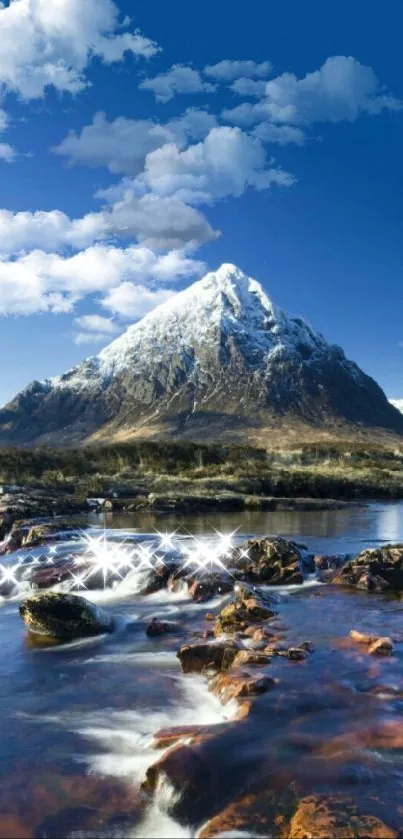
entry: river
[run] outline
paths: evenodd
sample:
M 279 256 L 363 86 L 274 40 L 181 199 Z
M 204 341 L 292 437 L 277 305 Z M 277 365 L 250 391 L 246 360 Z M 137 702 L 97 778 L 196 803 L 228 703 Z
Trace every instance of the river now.
M 219 750 L 212 753 L 219 786 L 222 782 L 222 802 L 209 798 L 209 788 L 193 819 L 173 817 L 169 788 L 161 788 L 155 799 L 146 806 L 139 790 L 147 768 L 162 754 L 153 747 L 153 734 L 163 726 L 231 722 L 232 706 L 224 706 L 209 692 L 203 676 L 182 675 L 176 654 L 181 639 L 172 635 L 149 640 L 144 628 L 153 616 L 171 619 L 196 630 L 205 625 L 204 613 L 214 611 L 224 600 L 195 604 L 184 594 L 164 591 L 142 598 L 125 580 L 113 590 L 89 592 L 88 596 L 117 618 L 117 628 L 114 634 L 54 647 L 34 648 L 28 641 L 18 613 L 18 596 L 0 602 L 0 693 L 1 723 L 0 750 L 0 837 L 114 837 L 196 837 L 203 823 L 241 791 L 250 791 L 252 804 L 240 808 L 239 822 L 232 836 L 268 836 L 260 810 L 262 793 L 274 777 L 284 779 L 284 789 L 295 783 L 306 794 L 347 793 L 398 832 L 403 828 L 403 814 L 398 810 L 403 790 L 403 734 L 398 748 L 392 737 L 381 736 L 382 726 L 402 726 L 403 698 L 403 601 L 383 595 L 352 592 L 311 580 L 305 585 L 277 591 L 280 633 L 289 644 L 309 638 L 316 648 L 306 661 L 296 664 L 275 658 L 269 672 L 280 680 L 277 688 L 258 700 L 256 713 L 239 730 L 229 725 Z M 88 525 L 96 534 L 105 528 L 111 538 L 144 537 L 159 530 L 211 539 L 215 532 L 235 532 L 238 542 L 252 535 L 276 534 L 296 539 L 318 553 L 356 553 L 366 547 L 403 540 L 403 503 L 377 503 L 319 512 L 275 512 L 156 518 L 149 515 L 89 516 Z M 375 661 L 347 640 L 351 628 L 393 637 L 395 655 Z M 255 793 L 260 804 L 253 807 Z

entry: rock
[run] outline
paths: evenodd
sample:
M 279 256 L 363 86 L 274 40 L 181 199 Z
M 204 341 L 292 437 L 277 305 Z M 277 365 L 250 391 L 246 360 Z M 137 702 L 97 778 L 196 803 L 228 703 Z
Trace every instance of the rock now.
M 167 587 L 170 578 L 177 567 L 176 562 L 173 560 L 158 563 L 148 571 L 139 592 L 142 595 L 149 595 Z
M 385 546 L 378 548 L 365 550 L 356 557 L 348 562 L 341 570 L 338 576 L 334 578 L 333 582 L 338 584 L 356 587 L 368 591 L 381 591 L 385 590 L 398 591 L 403 591 L 403 544 Z
M 292 783 L 279 783 L 277 778 L 267 784 L 267 788 L 257 791 L 249 790 L 230 802 L 202 828 L 198 835 L 198 839 L 217 839 L 221 837 L 263 837 L 270 837 L 270 839 L 284 839 L 285 829 L 296 806 L 296 797 Z
M 262 666 L 266 665 L 270 663 L 271 657 L 263 652 L 258 651 L 254 650 L 240 650 L 236 655 L 233 664 L 234 667 L 247 666 Z
M 303 560 L 302 546 L 280 537 L 274 538 L 252 539 L 234 550 L 228 560 L 229 567 L 235 569 L 239 578 L 247 581 L 275 585 L 301 584 L 303 580 L 301 571 Z
M 268 620 L 276 614 L 259 598 L 255 595 L 252 595 L 249 590 L 239 589 L 236 592 L 236 600 L 228 604 L 222 609 L 216 622 L 214 631 L 216 636 L 224 632 L 228 632 L 245 631 L 249 624 Z
M 226 670 L 231 666 L 239 648 L 237 644 L 231 641 L 223 643 L 212 643 L 185 645 L 181 647 L 177 654 L 181 664 L 183 672 L 187 673 L 192 672 L 202 672 L 209 669 L 222 670 Z
M 396 832 L 372 815 L 360 813 L 354 801 L 336 796 L 319 795 L 306 797 L 300 801 L 298 808 L 291 822 L 288 839 L 350 839 L 393 839 L 397 836 Z
M 299 647 L 292 647 L 287 650 L 287 657 L 289 660 L 298 661 L 304 660 L 307 658 L 307 654 L 306 650 Z
M 205 618 L 206 620 L 211 621 L 215 621 L 216 617 L 214 614 L 210 613 L 206 613 Z
M 148 626 L 147 625 L 146 632 L 147 636 L 152 637 L 156 637 L 164 635 L 170 633 L 176 633 L 181 631 L 181 626 L 173 622 L 165 621 L 160 621 L 156 618 L 153 618 Z
M 228 576 L 224 577 L 218 574 L 210 574 L 194 581 L 189 588 L 189 596 L 196 602 L 202 602 L 218 595 L 223 595 L 232 591 L 234 587 L 234 582 L 232 578 Z
M 375 636 L 364 634 L 356 630 L 350 630 L 350 636 L 355 642 L 367 645 L 372 645 L 377 641 L 379 636 Z
M 208 726 L 190 725 L 170 727 L 161 729 L 153 735 L 153 747 L 158 750 L 170 748 L 184 741 L 188 744 L 198 745 L 214 737 L 226 728 L 226 723 Z
M 238 699 L 246 697 L 257 696 L 266 692 L 278 683 L 272 678 L 265 676 L 252 676 L 246 671 L 239 671 L 232 673 L 220 673 L 211 679 L 209 685 L 209 689 L 225 704 L 234 699 Z
M 305 640 L 299 644 L 298 645 L 298 649 L 304 650 L 307 652 L 313 652 L 315 648 L 313 642 Z
M 315 555 L 313 560 L 315 569 L 319 571 L 332 570 L 337 569 L 343 566 L 349 559 L 351 555 L 347 554 L 338 554 L 329 556 L 323 555 Z
M 372 643 L 369 648 L 368 651 L 370 655 L 391 655 L 394 649 L 392 640 L 388 637 L 379 638 Z
M 29 631 L 34 634 L 60 640 L 65 640 L 96 635 L 113 630 L 113 622 L 111 618 L 94 604 L 83 597 L 77 595 L 54 592 L 48 592 L 43 594 L 30 596 L 20 604 L 19 611 L 21 617 Z

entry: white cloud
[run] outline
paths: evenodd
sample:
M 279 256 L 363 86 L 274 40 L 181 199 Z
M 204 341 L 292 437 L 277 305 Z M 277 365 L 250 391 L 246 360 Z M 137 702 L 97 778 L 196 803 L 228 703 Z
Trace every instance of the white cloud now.
M 230 89 L 238 95 L 242 96 L 259 98 L 265 94 L 266 86 L 266 82 L 262 80 L 256 80 L 243 77 L 237 79 L 230 85 Z
M 121 61 L 126 53 L 147 58 L 153 56 L 158 50 L 157 46 L 138 32 L 120 31 L 123 27 L 127 30 L 130 21 L 126 20 L 120 25 L 118 8 L 112 0 L 24 0 L 12 0 L 8 5 L 0 4 L 0 86 L 19 95 L 26 100 L 42 97 L 47 87 L 51 85 L 59 91 L 66 91 L 74 94 L 84 89 L 88 84 L 85 72 L 92 57 L 96 56 L 106 63 Z
M 266 154 L 260 141 L 245 134 L 238 128 L 228 127 L 216 127 L 211 130 L 203 142 L 191 146 L 182 152 L 172 143 L 147 155 L 144 173 L 137 179 L 137 183 L 145 185 L 154 196 L 173 197 L 188 204 L 209 203 L 228 196 L 241 196 L 249 186 L 259 190 L 267 189 L 274 183 L 285 186 L 291 185 L 294 181 L 294 177 L 280 168 L 267 168 Z
M 78 345 L 100 343 L 106 343 L 111 340 L 112 336 L 115 336 L 123 330 L 111 319 L 97 314 L 91 314 L 78 317 L 74 319 L 74 325 L 78 327 L 81 331 L 73 333 L 74 342 Z
M 303 145 L 305 138 L 304 132 L 299 127 L 284 125 L 279 125 L 266 122 L 257 124 L 250 134 L 265 143 L 274 143 L 280 145 L 285 145 L 291 143 L 298 145 Z
M 81 329 L 91 332 L 97 332 L 115 334 L 119 331 L 119 327 L 112 319 L 96 314 L 90 314 L 74 318 L 74 323 Z
M 389 399 L 389 402 L 401 412 L 403 413 L 403 399 Z
M 255 104 L 244 103 L 238 107 L 223 112 L 224 118 L 239 125 L 252 125 L 262 121 L 293 125 L 309 125 L 316 122 L 338 122 L 344 120 L 352 121 L 365 113 L 371 115 L 379 114 L 384 109 L 393 111 L 402 109 L 402 103 L 386 91 L 380 84 L 372 68 L 363 65 L 352 57 L 334 56 L 327 59 L 320 69 L 299 80 L 293 73 L 285 73 L 278 77 L 267 82 L 265 96 L 261 101 Z
M 16 152 L 14 148 L 7 143 L 0 142 L 0 160 L 3 160 L 5 162 L 10 163 L 14 161 L 16 156 Z M 9 125 L 9 119 L 8 115 L 4 110 L 0 108 L 0 134 L 4 133 L 7 129 Z
M 184 65 L 177 64 L 172 66 L 170 70 L 153 78 L 146 79 L 139 84 L 140 89 L 149 90 L 153 92 L 157 102 L 166 103 L 178 94 L 212 93 L 216 90 L 216 86 L 208 82 L 203 81 L 200 72 Z
M 209 65 L 204 68 L 204 73 L 209 76 L 221 82 L 227 82 L 232 81 L 240 77 L 249 78 L 264 78 L 268 76 L 272 70 L 272 66 L 270 62 L 266 61 L 259 63 L 249 60 L 223 60 L 214 65 Z
M 173 119 L 163 125 L 149 120 L 136 120 L 120 117 L 109 123 L 103 111 L 95 114 L 92 123 L 83 127 L 80 134 L 72 132 L 56 147 L 52 149 L 54 153 L 67 157 L 69 164 L 83 164 L 91 167 L 106 166 L 113 173 L 138 174 L 143 167 L 147 154 L 169 142 L 177 142 L 181 147 L 188 144 L 189 139 L 202 139 L 216 123 L 216 117 L 203 110 L 193 108 L 186 111 L 181 117 Z
M 154 292 L 158 296 L 161 290 L 158 285 L 168 282 L 173 282 L 179 278 L 199 275 L 205 269 L 202 263 L 191 259 L 180 253 L 173 253 L 159 256 L 149 249 L 135 246 L 124 249 L 103 245 L 96 245 L 69 257 L 64 257 L 57 254 L 36 250 L 12 260 L 4 258 L 0 261 L 0 315 L 16 314 L 27 315 L 39 312 L 50 312 L 57 313 L 73 311 L 76 303 L 87 296 L 97 294 L 103 295 L 127 282 L 142 288 L 150 285 L 150 301 Z M 89 326 L 94 333 L 101 324 L 105 333 L 104 317 L 101 321 L 89 320 L 87 315 L 78 325 L 83 329 Z
M 176 293 L 171 289 L 167 289 L 151 290 L 143 286 L 128 282 L 124 282 L 119 286 L 111 290 L 104 298 L 101 302 L 103 306 L 122 318 L 133 320 L 142 317 L 156 306 L 172 297 Z

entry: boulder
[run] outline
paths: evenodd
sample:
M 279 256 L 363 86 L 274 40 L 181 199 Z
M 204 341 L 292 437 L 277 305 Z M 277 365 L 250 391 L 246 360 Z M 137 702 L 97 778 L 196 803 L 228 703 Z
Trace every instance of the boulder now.
M 181 631 L 181 626 L 176 623 L 168 621 L 161 621 L 153 617 L 151 621 L 146 628 L 146 633 L 148 637 L 158 637 L 166 634 L 173 633 L 177 633 Z
M 232 591 L 234 587 L 234 581 L 229 575 L 223 576 L 219 574 L 208 574 L 196 580 L 189 586 L 189 594 L 192 599 L 197 602 L 202 602 L 218 595 L 223 595 Z
M 359 812 L 356 803 L 352 800 L 336 796 L 317 795 L 307 797 L 301 800 L 291 822 L 288 839 L 329 839 L 330 836 L 334 839 L 393 839 L 398 836 L 395 831 L 386 825 L 375 816 Z
M 235 594 L 236 599 L 225 606 L 221 611 L 215 625 L 214 632 L 217 637 L 222 633 L 233 633 L 239 631 L 243 632 L 252 624 L 262 621 L 266 621 L 275 616 L 276 613 L 267 605 L 265 601 L 249 590 L 243 587 L 236 587 Z
M 276 680 L 267 676 L 252 675 L 246 671 L 238 670 L 230 673 L 220 673 L 211 679 L 209 684 L 209 688 L 220 700 L 224 705 L 232 700 L 236 700 L 248 697 L 257 696 L 266 692 L 277 684 Z
M 270 663 L 271 657 L 267 654 L 263 652 L 256 650 L 240 650 L 236 655 L 233 664 L 234 667 L 249 666 L 264 666 Z
M 389 545 L 378 548 L 365 550 L 345 565 L 334 579 L 334 583 L 354 587 L 371 592 L 374 591 L 381 592 L 385 590 L 396 591 L 403 591 L 403 544 Z
M 371 645 L 377 641 L 379 636 L 375 636 L 362 633 L 356 630 L 350 630 L 350 638 L 358 643 L 366 645 Z
M 370 655 L 382 655 L 384 656 L 392 654 L 394 648 L 392 640 L 388 637 L 382 637 L 374 641 L 369 647 L 368 651 Z
M 303 580 L 302 572 L 303 562 L 303 546 L 280 537 L 269 538 L 251 539 L 233 551 L 228 560 L 228 566 L 235 570 L 237 578 L 247 581 L 258 583 L 264 583 L 272 585 L 282 585 L 301 584 Z
M 221 643 L 187 644 L 181 647 L 177 654 L 181 664 L 183 672 L 187 673 L 192 672 L 202 672 L 209 669 L 213 669 L 219 671 L 228 669 L 232 664 L 240 646 L 233 642 L 229 641 Z
M 113 622 L 111 618 L 94 604 L 83 597 L 71 594 L 55 592 L 48 592 L 38 595 L 32 595 L 21 603 L 19 609 L 20 615 L 30 633 L 62 641 L 83 637 L 92 636 L 113 631 Z

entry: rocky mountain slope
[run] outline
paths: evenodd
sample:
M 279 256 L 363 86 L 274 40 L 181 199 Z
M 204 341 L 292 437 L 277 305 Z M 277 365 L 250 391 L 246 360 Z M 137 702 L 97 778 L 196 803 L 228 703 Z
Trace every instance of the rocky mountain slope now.
M 153 434 L 200 439 L 216 438 L 235 439 L 266 432 L 289 426 L 299 429 L 379 429 L 403 435 L 403 416 L 391 405 L 378 385 L 347 358 L 339 347 L 330 345 L 302 319 L 287 315 L 272 303 L 259 283 L 231 265 L 223 265 L 148 314 L 100 353 L 59 377 L 31 384 L 0 411 L 0 443 L 70 445 L 83 442 L 121 440 Z

